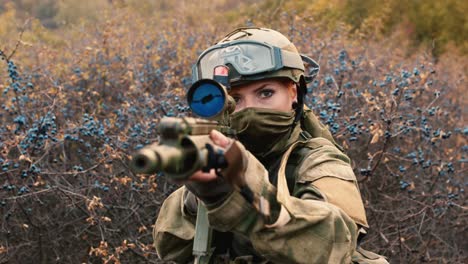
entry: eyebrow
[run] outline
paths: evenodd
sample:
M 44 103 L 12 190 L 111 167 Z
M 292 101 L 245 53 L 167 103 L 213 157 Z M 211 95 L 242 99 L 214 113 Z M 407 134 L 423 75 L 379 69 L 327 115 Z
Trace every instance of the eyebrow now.
M 269 83 L 265 83 L 263 84 L 259 87 L 254 90 L 254 94 L 255 93 L 269 85 L 271 84 Z
M 254 94 L 255 93 L 269 85 L 272 85 L 270 84 L 272 83 L 269 82 L 265 83 L 258 87 L 253 90 Z M 232 96 L 236 95 L 240 95 L 240 93 L 230 90 L 232 91 L 228 94 Z

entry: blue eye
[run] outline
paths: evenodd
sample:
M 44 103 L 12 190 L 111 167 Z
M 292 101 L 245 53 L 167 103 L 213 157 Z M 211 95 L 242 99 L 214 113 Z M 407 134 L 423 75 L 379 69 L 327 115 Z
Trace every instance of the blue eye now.
M 274 93 L 274 91 L 270 89 L 261 89 L 263 90 L 259 91 L 259 97 L 263 99 L 264 98 L 270 98 Z

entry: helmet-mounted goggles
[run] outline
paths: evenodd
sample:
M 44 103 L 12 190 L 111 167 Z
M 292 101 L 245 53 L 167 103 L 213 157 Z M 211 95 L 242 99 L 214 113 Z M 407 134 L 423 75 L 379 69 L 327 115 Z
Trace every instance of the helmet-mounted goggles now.
M 232 65 L 240 75 L 252 75 L 261 73 L 275 71 L 286 67 L 304 71 L 304 65 L 300 54 L 282 49 L 268 44 L 255 41 L 243 40 L 240 40 L 227 43 L 218 44 L 208 49 L 201 54 L 197 62 L 192 69 L 193 82 L 203 79 L 213 79 L 213 69 L 219 65 Z

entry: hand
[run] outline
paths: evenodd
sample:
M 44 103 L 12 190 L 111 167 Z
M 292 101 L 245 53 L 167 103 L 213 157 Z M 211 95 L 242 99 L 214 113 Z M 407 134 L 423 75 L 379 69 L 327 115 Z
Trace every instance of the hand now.
M 185 184 L 186 188 L 204 202 L 205 204 L 210 205 L 217 204 L 223 201 L 232 193 L 233 189 L 232 185 L 227 182 L 225 178 L 217 176 L 213 168 L 209 173 L 203 172 L 201 170 L 194 173 Z M 232 145 L 233 140 L 228 138 L 218 131 L 212 130 L 209 135 L 211 139 L 215 145 L 224 149 L 228 149 Z
M 226 149 L 232 144 L 233 140 L 227 137 L 220 132 L 216 130 L 212 130 L 209 135 L 214 144 L 221 148 Z M 201 182 L 207 182 L 215 180 L 218 177 L 213 169 L 209 173 L 203 172 L 201 170 L 196 172 L 189 178 L 190 181 Z

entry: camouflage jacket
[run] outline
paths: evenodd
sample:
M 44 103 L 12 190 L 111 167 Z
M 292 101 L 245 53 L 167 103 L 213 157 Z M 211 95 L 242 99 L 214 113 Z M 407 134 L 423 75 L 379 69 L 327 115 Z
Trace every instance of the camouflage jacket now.
M 260 208 L 247 201 L 240 192 L 235 191 L 220 205 L 215 208 L 209 208 L 208 217 L 210 224 L 215 230 L 232 234 L 232 244 L 242 245 L 235 255 L 239 257 L 231 263 L 351 263 L 354 258 L 359 226 L 367 227 L 366 215 L 355 176 L 351 167 L 349 158 L 339 150 L 329 141 L 323 138 L 314 138 L 304 142 L 299 141 L 290 146 L 282 156 L 276 184 L 270 182 L 268 172 L 264 167 L 253 155 L 246 151 L 247 165 L 245 173 L 247 184 L 256 196 L 268 201 L 274 220 L 268 222 Z M 192 247 L 195 230 L 195 222 L 196 216 L 187 209 L 193 201 L 189 192 L 183 187 L 170 195 L 161 207 L 153 232 L 154 242 L 159 257 L 164 260 L 170 260 L 180 263 L 188 263 L 192 261 Z M 308 148 L 308 152 L 304 160 L 302 160 L 296 172 L 294 189 L 290 192 L 285 174 L 287 160 L 294 148 L 299 146 Z M 242 256 L 249 253 L 255 257 Z

